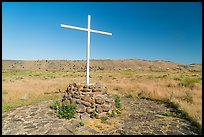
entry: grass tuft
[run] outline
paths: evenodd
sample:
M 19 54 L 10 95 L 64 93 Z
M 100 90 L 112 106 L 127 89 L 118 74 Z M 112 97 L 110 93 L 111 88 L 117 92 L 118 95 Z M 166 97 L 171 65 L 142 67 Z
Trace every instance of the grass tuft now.
M 133 98 L 133 95 L 131 94 L 129 94 L 124 97 L 128 98 Z

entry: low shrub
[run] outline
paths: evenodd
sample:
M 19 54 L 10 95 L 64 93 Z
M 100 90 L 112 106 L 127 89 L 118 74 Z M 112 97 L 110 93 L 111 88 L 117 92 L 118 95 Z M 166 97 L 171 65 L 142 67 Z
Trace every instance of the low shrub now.
M 118 96 L 116 96 L 114 102 L 115 100 L 115 104 L 116 108 L 120 110 L 122 107 L 122 105 L 120 101 L 120 97 Z
M 97 115 L 95 111 L 95 110 L 91 113 L 90 117 L 93 118 L 95 118 Z
M 69 104 L 65 102 L 61 105 L 63 106 L 61 107 L 58 113 L 60 118 L 70 119 L 74 117 L 74 115 L 76 112 L 76 105 L 74 104 Z
M 129 94 L 124 97 L 128 98 L 132 98 L 134 97 L 130 94 Z
M 51 106 L 50 104 L 50 108 L 55 110 L 55 111 L 59 110 L 60 103 L 58 102 L 60 101 L 54 100 L 52 104 Z
M 104 116 L 101 118 L 102 122 L 104 122 L 109 118 L 106 116 Z
M 52 109 L 54 109 L 57 114 L 58 117 L 61 118 L 69 119 L 73 118 L 76 112 L 76 105 L 74 104 L 69 104 L 65 102 L 60 106 L 60 105 L 59 101 L 54 101 L 50 107 Z
M 196 83 L 199 83 L 200 80 L 196 78 L 186 78 L 182 80 L 179 84 L 179 86 L 186 87 L 190 87 L 190 88 L 194 87 L 195 82 Z
M 181 81 L 181 78 L 175 77 L 174 80 L 179 81 Z
M 78 127 L 83 126 L 84 126 L 84 124 L 81 120 L 76 126 Z
M 120 133 L 120 135 L 128 135 L 128 131 L 124 130 L 122 130 L 118 133 Z

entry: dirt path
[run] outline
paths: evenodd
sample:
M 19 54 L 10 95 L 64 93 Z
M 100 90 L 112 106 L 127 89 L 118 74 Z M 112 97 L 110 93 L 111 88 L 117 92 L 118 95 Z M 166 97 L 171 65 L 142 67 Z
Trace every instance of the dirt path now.
M 109 119 L 105 121 L 101 121 L 100 119 L 87 119 L 83 121 L 84 126 L 79 126 L 80 120 L 74 118 L 70 120 L 62 119 L 57 118 L 53 112 L 48 106 L 53 101 L 46 101 L 33 105 L 16 108 L 15 110 L 9 112 L 3 113 L 2 120 L 2 135 L 9 134 L 29 134 L 50 135 L 54 134 L 61 135 L 66 135 L 89 134 L 133 134 L 137 135 L 144 134 L 160 135 L 165 134 L 175 134 L 194 135 L 198 134 L 196 128 L 191 125 L 190 122 L 179 118 L 167 116 L 163 116 L 162 113 L 166 111 L 173 111 L 173 109 L 165 107 L 165 105 L 158 102 L 142 99 L 122 98 L 121 101 L 123 106 L 123 110 L 121 116 Z

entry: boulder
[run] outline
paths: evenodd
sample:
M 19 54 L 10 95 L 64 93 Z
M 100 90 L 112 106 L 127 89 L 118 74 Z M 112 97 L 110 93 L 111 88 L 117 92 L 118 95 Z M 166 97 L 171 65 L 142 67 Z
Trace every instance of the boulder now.
M 81 99 L 76 99 L 76 103 L 79 104 L 81 104 Z
M 111 105 L 110 105 L 105 104 L 101 106 L 102 108 L 103 113 L 104 112 L 108 112 L 111 108 Z
M 82 113 L 86 111 L 86 109 L 84 105 L 78 105 L 76 111 L 77 112 Z
M 87 88 L 83 88 L 82 92 L 89 92 L 87 90 L 89 89 Z
M 73 97 L 77 99 L 80 99 L 82 97 L 80 95 L 76 95 L 76 93 Z
M 94 89 L 91 91 L 96 92 L 101 92 L 100 89 Z
M 82 96 L 81 99 L 82 100 L 89 103 L 93 102 L 94 101 L 90 98 L 92 97 L 86 96 Z
M 100 114 L 101 112 L 102 114 L 103 110 L 101 106 L 99 105 L 97 105 L 96 108 L 96 112 Z
M 87 107 L 86 110 L 87 113 L 90 114 L 94 111 L 94 109 L 90 107 Z
M 106 103 L 105 102 L 105 101 L 102 97 L 98 96 L 95 98 L 95 103 L 100 104 Z
M 76 98 L 71 98 L 71 103 L 76 103 Z
M 85 113 L 81 113 L 83 114 L 80 114 L 80 119 L 84 121 L 85 120 L 89 118 L 90 117 L 89 114 Z
M 84 106 L 89 107 L 92 105 L 88 102 L 84 101 L 81 100 L 81 102 Z

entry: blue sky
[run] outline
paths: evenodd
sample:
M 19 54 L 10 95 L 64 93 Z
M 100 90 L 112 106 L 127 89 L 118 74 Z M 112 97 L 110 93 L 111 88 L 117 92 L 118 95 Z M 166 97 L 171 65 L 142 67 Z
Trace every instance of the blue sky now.
M 109 36 L 91 33 L 90 59 L 134 59 L 157 60 L 163 60 L 170 61 L 182 64 L 202 63 L 202 2 L 157 2 L 101 2 L 2 2 L 2 59 L 43 60 L 41 59 L 68 60 L 86 60 L 87 32 L 61 28 L 60 24 L 72 25 L 86 28 L 88 15 L 91 15 L 91 29 L 99 30 L 112 33 L 113 35 Z

